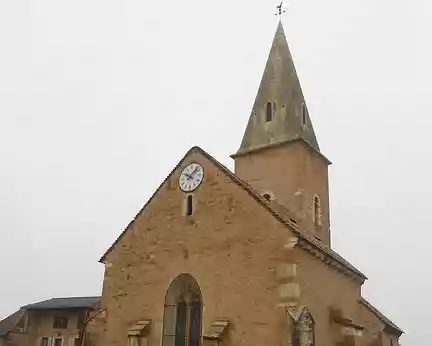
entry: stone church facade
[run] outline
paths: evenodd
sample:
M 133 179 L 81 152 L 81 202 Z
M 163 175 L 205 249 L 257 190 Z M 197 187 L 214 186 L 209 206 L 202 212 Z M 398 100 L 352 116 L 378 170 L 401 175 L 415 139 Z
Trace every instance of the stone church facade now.
M 328 170 L 330 162 L 320 150 L 281 23 L 279 23 L 257 95 L 240 147 L 231 157 L 236 161 L 234 174 L 198 146 L 190 149 L 159 187 L 151 198 L 100 260 L 105 267 L 102 295 L 97 305 L 88 311 L 80 331 L 74 339 L 77 345 L 114 346 L 126 345 L 135 346 L 263 345 L 298 346 L 397 346 L 403 331 L 361 296 L 361 288 L 367 277 L 331 248 Z M 28 345 L 43 346 L 33 339 Z

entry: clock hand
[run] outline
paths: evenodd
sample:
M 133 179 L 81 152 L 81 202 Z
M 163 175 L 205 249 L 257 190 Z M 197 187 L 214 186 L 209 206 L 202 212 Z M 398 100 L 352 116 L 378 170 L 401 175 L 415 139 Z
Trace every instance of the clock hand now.
M 191 174 L 191 176 L 192 178 L 197 171 L 198 171 L 199 167 L 198 165 L 193 171 Z

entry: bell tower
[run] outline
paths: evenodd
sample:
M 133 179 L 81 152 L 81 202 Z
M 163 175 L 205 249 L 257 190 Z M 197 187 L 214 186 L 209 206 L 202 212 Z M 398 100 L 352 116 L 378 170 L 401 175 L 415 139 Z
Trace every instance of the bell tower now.
M 332 163 L 321 153 L 308 110 L 281 22 L 279 22 L 259 88 L 240 147 L 236 153 L 230 156 L 235 160 L 235 173 L 267 198 L 287 209 L 304 231 L 330 246 L 330 224 L 329 201 L 328 166 Z

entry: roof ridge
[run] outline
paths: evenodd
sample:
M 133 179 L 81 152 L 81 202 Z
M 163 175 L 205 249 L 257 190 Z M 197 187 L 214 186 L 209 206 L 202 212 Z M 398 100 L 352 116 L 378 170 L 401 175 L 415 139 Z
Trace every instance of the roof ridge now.
M 53 297 L 37 301 L 36 301 L 32 303 L 21 306 L 21 309 L 25 308 L 30 305 L 38 304 L 51 301 L 53 300 L 64 299 L 64 300 L 69 299 L 81 299 L 94 298 L 94 299 L 98 298 L 102 298 L 101 294 L 96 296 L 71 296 Z
M 26 305 L 22 308 L 29 310 L 42 309 L 65 309 L 86 308 L 90 308 L 100 303 L 101 299 L 101 296 L 90 296 L 86 297 L 61 297 L 53 298 L 41 301 Z

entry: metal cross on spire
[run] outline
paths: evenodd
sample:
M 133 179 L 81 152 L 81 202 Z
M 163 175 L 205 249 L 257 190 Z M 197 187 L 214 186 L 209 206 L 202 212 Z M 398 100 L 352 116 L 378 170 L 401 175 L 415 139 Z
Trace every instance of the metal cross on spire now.
M 280 19 L 282 16 L 286 11 L 287 10 L 283 8 L 283 0 L 282 0 L 278 6 L 277 7 L 277 13 L 275 15 L 279 16 Z

